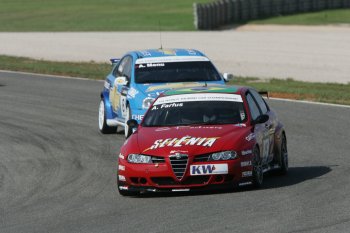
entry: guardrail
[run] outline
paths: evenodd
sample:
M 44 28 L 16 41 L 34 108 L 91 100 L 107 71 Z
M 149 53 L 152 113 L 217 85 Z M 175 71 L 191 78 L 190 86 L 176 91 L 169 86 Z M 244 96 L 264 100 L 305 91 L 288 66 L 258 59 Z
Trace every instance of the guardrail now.
M 194 22 L 196 29 L 203 30 L 209 30 L 216 29 L 224 25 L 245 22 L 249 20 L 258 19 L 281 15 L 287 15 L 297 13 L 317 11 L 327 9 L 346 8 L 350 8 L 350 0 L 218 0 L 213 2 L 200 4 L 196 3 L 193 4 L 194 12 Z

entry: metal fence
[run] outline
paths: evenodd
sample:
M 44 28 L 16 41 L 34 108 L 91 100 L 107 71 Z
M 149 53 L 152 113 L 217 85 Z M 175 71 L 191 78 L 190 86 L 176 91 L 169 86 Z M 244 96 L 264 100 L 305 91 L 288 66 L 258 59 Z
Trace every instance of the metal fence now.
M 211 30 L 227 24 L 241 23 L 249 20 L 265 18 L 273 16 L 294 14 L 295 13 L 318 11 L 326 9 L 345 8 L 350 8 L 350 0 L 218 0 L 213 2 L 200 4 L 196 3 L 193 4 L 194 10 L 194 23 L 196 28 L 200 30 Z

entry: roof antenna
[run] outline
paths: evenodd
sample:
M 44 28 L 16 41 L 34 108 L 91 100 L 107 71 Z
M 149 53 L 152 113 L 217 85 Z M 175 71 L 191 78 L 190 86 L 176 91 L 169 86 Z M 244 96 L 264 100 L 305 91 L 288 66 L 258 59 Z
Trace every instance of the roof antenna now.
M 161 28 L 161 24 L 159 19 L 159 28 L 160 42 L 160 49 L 162 50 L 163 49 L 162 42 Z

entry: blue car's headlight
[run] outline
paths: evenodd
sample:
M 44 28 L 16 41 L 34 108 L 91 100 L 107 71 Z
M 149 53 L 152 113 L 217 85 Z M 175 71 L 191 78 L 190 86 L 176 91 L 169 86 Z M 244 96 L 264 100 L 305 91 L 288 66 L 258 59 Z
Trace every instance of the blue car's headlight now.
M 150 97 L 146 97 L 143 101 L 142 104 L 142 108 L 144 109 L 148 109 L 151 105 L 155 99 L 155 98 Z
M 237 153 L 234 151 L 222 151 L 224 152 L 219 152 L 211 154 L 210 156 L 210 160 L 218 161 L 219 160 L 228 160 L 237 158 Z
M 140 154 L 129 154 L 127 160 L 129 161 L 127 162 L 134 163 L 152 163 L 152 161 L 151 156 L 144 155 Z

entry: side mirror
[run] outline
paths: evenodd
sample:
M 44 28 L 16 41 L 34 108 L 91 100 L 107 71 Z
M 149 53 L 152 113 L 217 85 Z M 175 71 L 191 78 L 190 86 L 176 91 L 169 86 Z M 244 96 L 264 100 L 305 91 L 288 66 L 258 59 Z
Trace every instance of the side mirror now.
M 229 81 L 234 79 L 234 78 L 233 74 L 229 73 L 223 73 L 222 75 L 224 79 L 225 82 L 229 82 Z
M 132 128 L 132 131 L 136 130 L 138 126 L 138 122 L 134 119 L 130 119 L 127 121 L 127 125 L 128 125 L 131 130 Z
M 252 124 L 261 124 L 267 122 L 269 119 L 269 115 L 265 114 L 258 116 L 257 119 L 252 121 Z
M 127 85 L 128 81 L 126 77 L 122 76 L 118 77 L 117 77 L 115 81 L 115 84 L 120 85 Z

